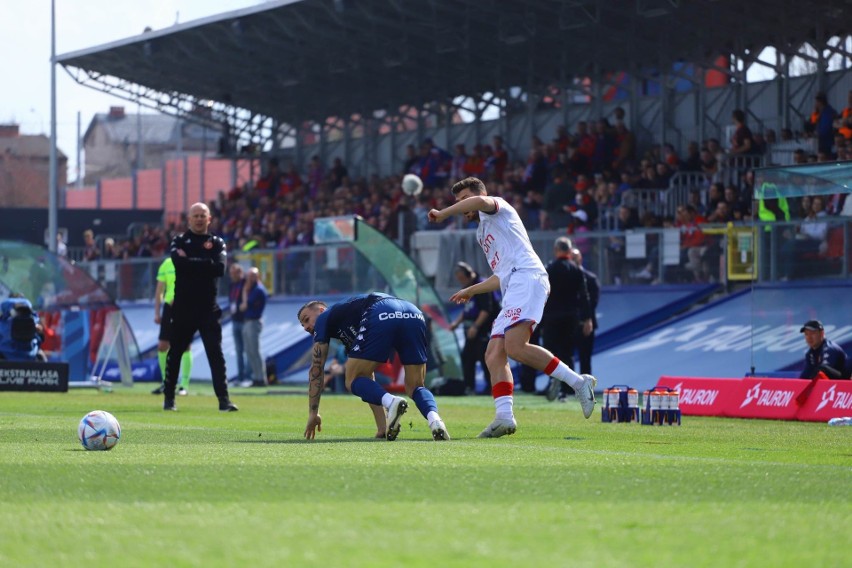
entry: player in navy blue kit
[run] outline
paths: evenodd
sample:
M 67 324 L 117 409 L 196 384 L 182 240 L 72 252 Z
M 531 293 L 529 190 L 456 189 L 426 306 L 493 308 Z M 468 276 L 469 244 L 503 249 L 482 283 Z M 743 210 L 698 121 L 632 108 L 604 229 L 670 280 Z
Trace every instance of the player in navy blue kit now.
M 164 391 L 164 410 L 176 410 L 174 398 L 181 356 L 189 347 L 196 330 L 200 333 L 211 371 L 214 391 L 218 398 L 220 411 L 230 412 L 239 410 L 229 399 L 225 362 L 221 346 L 222 336 L 220 320 L 222 311 L 217 302 L 218 279 L 225 274 L 226 250 L 224 240 L 207 232 L 211 219 L 209 208 L 203 203 L 196 203 L 189 210 L 189 230 L 173 239 L 170 248 L 170 254 L 175 267 L 175 294 L 172 309 L 172 328 L 171 343 L 167 358 Z
M 407 410 L 407 402 L 402 398 L 386 392 L 373 378 L 374 369 L 388 360 L 395 349 L 404 367 L 406 393 L 415 403 L 419 411 L 428 421 L 434 440 L 450 440 L 449 434 L 440 416 L 432 393 L 424 387 L 427 355 L 426 322 L 422 312 L 409 302 L 381 293 L 355 295 L 329 307 L 323 302 L 315 300 L 304 305 L 297 314 L 300 324 L 314 339 L 309 377 L 309 417 L 304 434 L 307 439 L 314 439 L 317 431 L 321 431 L 320 399 L 324 384 L 324 368 L 331 338 L 338 338 L 345 347 L 348 357 L 345 366 L 345 385 L 352 393 L 371 405 L 381 405 L 386 411 L 386 437 L 390 442 L 396 439 L 400 430 L 400 419 Z

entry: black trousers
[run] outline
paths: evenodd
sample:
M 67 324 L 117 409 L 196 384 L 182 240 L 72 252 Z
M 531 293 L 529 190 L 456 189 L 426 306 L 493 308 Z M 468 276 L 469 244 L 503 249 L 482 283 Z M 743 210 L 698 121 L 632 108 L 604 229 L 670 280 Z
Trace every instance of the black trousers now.
M 581 374 L 592 374 L 591 360 L 594 346 L 595 336 L 594 330 L 589 336 L 584 336 L 582 332 L 582 328 L 578 328 L 577 343 L 577 347 L 580 371 Z
M 196 330 L 200 334 L 205 350 L 211 372 L 214 391 L 218 399 L 228 399 L 228 391 L 225 362 L 222 349 L 222 331 L 220 321 L 221 309 L 217 307 L 203 313 L 191 312 L 184 312 L 173 308 L 172 315 L 172 325 L 170 347 L 166 362 L 166 378 L 164 388 L 164 399 L 174 399 L 180 365 L 181 356 L 189 348 Z
M 573 370 L 574 366 L 573 356 L 576 345 L 576 333 L 579 323 L 577 318 L 572 316 L 548 316 L 542 324 L 536 327 L 529 343 L 538 345 L 541 340 L 541 345 Z M 539 371 L 523 364 L 520 374 L 521 387 L 524 392 L 535 392 L 535 378 Z M 567 385 L 562 384 L 562 389 L 568 389 Z
M 475 388 L 476 364 L 479 361 L 483 370 L 486 383 L 486 393 L 490 392 L 490 374 L 485 361 L 485 355 L 489 339 L 486 335 L 485 337 L 478 336 L 472 339 L 466 339 L 461 355 L 462 370 L 465 386 L 473 391 Z

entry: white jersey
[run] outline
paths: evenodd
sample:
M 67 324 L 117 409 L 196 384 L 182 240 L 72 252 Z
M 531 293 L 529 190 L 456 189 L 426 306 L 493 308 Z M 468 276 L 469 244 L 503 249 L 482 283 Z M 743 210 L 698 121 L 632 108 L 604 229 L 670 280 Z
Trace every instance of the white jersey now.
M 528 270 L 547 275 L 546 270 L 532 246 L 528 235 L 516 210 L 502 198 L 492 197 L 498 209 L 493 213 L 479 212 L 480 223 L 477 232 L 477 239 L 485 254 L 486 259 L 494 274 L 498 276 L 503 294 L 513 271 Z

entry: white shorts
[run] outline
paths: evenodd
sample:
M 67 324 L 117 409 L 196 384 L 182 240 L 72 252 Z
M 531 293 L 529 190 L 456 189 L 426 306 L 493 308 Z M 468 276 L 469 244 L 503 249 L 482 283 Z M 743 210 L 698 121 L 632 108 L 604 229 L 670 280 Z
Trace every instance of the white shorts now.
M 546 302 L 550 292 L 550 286 L 547 274 L 534 271 L 522 271 L 512 273 L 508 282 L 503 291 L 501 312 L 494 321 L 491 332 L 491 337 L 503 337 L 507 329 L 523 322 L 528 322 L 531 332 L 541 320 Z

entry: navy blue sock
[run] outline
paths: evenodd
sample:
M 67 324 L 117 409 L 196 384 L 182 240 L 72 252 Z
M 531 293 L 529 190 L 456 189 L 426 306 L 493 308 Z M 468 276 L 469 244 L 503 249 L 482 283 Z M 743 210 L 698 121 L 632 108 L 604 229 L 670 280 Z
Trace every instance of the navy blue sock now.
M 365 377 L 356 377 L 351 384 L 351 393 L 359 397 L 365 402 L 381 406 L 383 395 L 387 393 L 377 382 Z
M 422 414 L 424 418 L 427 418 L 429 411 L 438 412 L 437 405 L 431 392 L 424 387 L 417 387 L 413 392 L 411 396 L 421 414 Z

